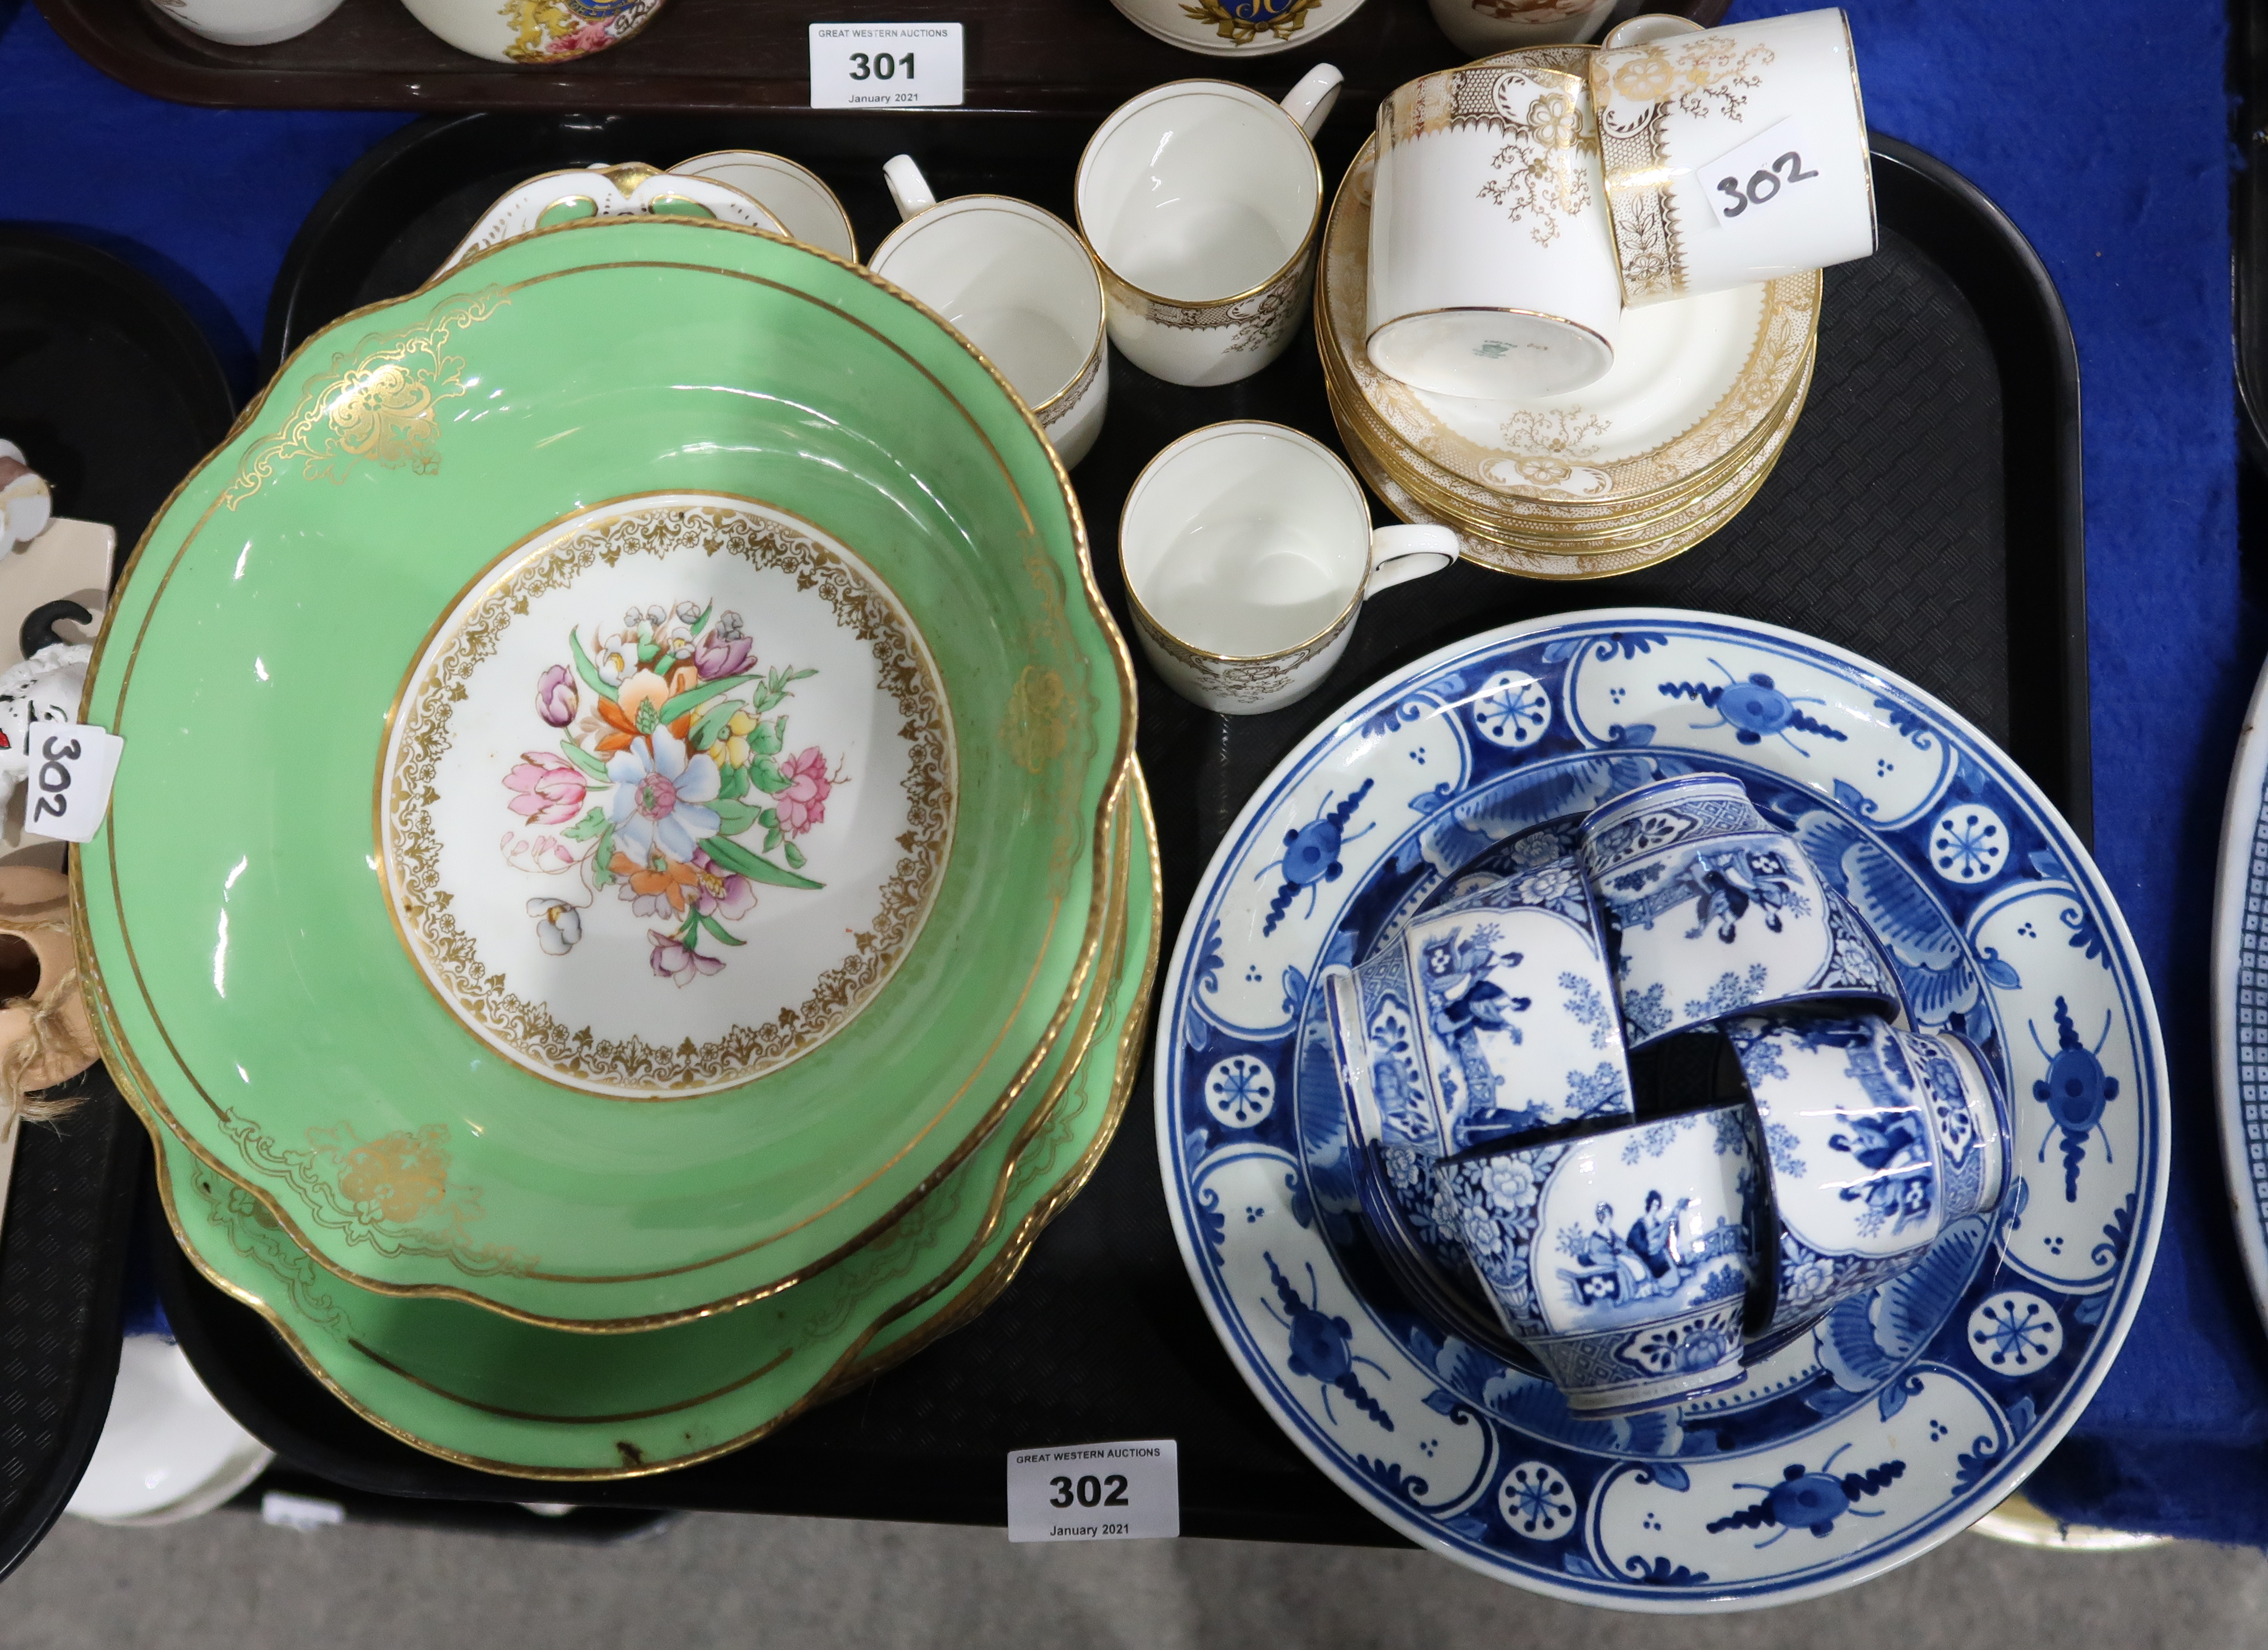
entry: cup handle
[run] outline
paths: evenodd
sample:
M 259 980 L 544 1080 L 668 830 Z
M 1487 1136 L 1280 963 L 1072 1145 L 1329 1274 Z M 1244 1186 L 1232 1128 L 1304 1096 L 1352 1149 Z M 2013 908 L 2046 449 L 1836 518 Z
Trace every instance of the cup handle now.
M 1703 26 L 1689 18 L 1675 13 L 1644 13 L 1624 20 L 1607 32 L 1600 43 L 1603 49 L 1612 50 L 1654 43 L 1691 33 L 1702 32 Z
M 1282 106 L 1312 142 L 1335 105 L 1344 77 L 1342 72 L 1330 63 L 1320 63 L 1312 68 L 1282 99 Z
M 1366 600 L 1388 588 L 1441 571 L 1460 558 L 1462 546 L 1457 534 L 1449 527 L 1430 524 L 1395 524 L 1372 530 L 1372 571 L 1363 590 Z
M 908 221 L 936 207 L 938 202 L 918 166 L 909 155 L 900 153 L 886 162 L 883 168 L 886 185 L 902 221 Z

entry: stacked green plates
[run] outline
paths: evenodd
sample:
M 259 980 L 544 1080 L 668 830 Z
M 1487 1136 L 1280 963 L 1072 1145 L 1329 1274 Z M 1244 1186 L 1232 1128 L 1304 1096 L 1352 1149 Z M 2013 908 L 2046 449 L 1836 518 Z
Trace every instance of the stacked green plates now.
M 260 1201 L 159 1131 L 166 1208 L 180 1241 L 213 1282 L 264 1315 L 328 1388 L 372 1423 L 434 1454 L 490 1471 L 556 1479 L 623 1477 L 679 1467 L 742 1445 L 964 1321 L 1005 1287 L 1038 1232 L 1081 1186 L 1114 1131 L 1137 1069 L 1158 953 L 1160 892 L 1147 799 L 1138 771 L 1130 777 L 1112 851 L 1128 886 L 1110 923 L 1108 969 L 1081 1001 L 1062 1057 L 1005 1123 L 909 1216 L 848 1263 L 770 1299 L 693 1322 L 628 1336 L 578 1335 L 524 1323 L 456 1301 L 381 1295 L 345 1285 L 300 1252 Z
M 106 824 L 75 865 L 81 967 L 107 1059 L 157 1140 L 174 1231 L 206 1276 L 263 1313 L 330 1389 L 383 1428 L 448 1459 L 534 1477 L 621 1477 L 666 1470 L 738 1446 L 980 1309 L 1093 1166 L 1121 1111 L 1155 961 L 1159 888 L 1125 650 L 1096 593 L 1070 486 L 1027 410 L 980 355 L 929 312 L 852 267 L 785 240 L 701 220 L 616 218 L 529 234 L 314 335 L 161 513 L 130 564 L 90 673 L 86 718 L 126 740 Z
M 1130 763 L 1133 711 L 1127 656 L 1093 587 L 1069 483 L 1013 393 L 949 328 L 867 275 L 803 247 L 709 222 L 625 217 L 530 235 L 468 262 L 419 293 L 351 315 L 312 338 L 161 514 L 131 563 L 91 673 L 87 717 L 127 741 L 106 826 L 78 862 L 84 967 L 111 1062 L 133 1099 L 203 1168 L 242 1188 L 298 1249 L 355 1288 L 585 1331 L 653 1330 L 806 1285 L 875 1243 L 968 1166 L 1041 1090 L 1110 954 L 1109 807 Z

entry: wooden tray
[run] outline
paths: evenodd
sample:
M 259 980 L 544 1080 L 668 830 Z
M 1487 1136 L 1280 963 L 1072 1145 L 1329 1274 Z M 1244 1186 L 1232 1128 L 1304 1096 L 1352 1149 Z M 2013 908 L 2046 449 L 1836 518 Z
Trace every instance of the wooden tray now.
M 1146 87 L 1174 78 L 1219 77 L 1285 88 L 1317 61 L 1333 61 L 1347 73 L 1346 99 L 1364 110 L 1401 83 L 1461 58 L 1419 0 L 1374 0 L 1315 44 L 1253 60 L 1218 59 L 1184 52 L 1143 33 L 1102 0 L 849 0 L 791 7 L 769 0 L 673 0 L 642 33 L 619 48 L 560 67 L 508 68 L 459 53 L 423 29 L 397 0 L 345 0 L 326 22 L 294 40 L 254 49 L 218 46 L 175 25 L 147 0 L 38 0 L 58 34 L 96 67 L 135 89 L 175 101 L 223 107 L 638 112 L 807 111 L 807 26 L 814 21 L 965 22 L 967 113 L 1040 112 L 1101 115 Z M 1714 23 L 1729 0 L 1642 0 L 1629 10 L 1677 12 Z M 896 112 L 933 118 L 940 110 Z

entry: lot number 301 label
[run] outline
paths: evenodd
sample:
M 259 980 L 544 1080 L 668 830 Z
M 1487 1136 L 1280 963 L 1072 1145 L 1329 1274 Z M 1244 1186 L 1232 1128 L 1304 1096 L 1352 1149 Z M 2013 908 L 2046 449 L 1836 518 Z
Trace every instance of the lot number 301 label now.
M 808 31 L 812 108 L 885 108 L 957 107 L 963 103 L 963 26 L 959 23 L 890 24 L 811 24 Z

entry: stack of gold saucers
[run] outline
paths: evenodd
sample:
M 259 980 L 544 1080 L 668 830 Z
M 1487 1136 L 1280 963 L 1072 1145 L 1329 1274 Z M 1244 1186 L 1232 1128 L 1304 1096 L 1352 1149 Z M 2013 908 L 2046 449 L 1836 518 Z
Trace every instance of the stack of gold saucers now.
M 1333 415 L 1353 463 L 1399 515 L 1457 529 L 1473 560 L 1530 577 L 1577 580 L 1653 565 L 1691 547 L 1730 520 L 1769 475 L 1803 406 L 1814 365 L 1822 276 L 1814 270 L 1755 286 L 1626 311 L 1613 368 L 1583 389 L 1527 401 L 1479 401 L 1423 392 L 1378 372 L 1364 347 L 1375 139 L 1366 143 L 1340 185 L 1325 231 L 1314 298 L 1316 332 Z M 1584 74 L 1591 47 L 1543 47 L 1499 55 L 1484 63 L 1527 62 Z
M 210 1278 L 266 1315 L 316 1375 L 371 1421 L 436 1455 L 501 1472 L 565 1479 L 652 1473 L 734 1447 L 982 1307 L 1094 1164 L 1123 1109 L 1155 961 L 1159 889 L 1127 652 L 1093 584 L 1077 502 L 1042 434 L 1003 379 L 946 324 L 860 269 L 781 237 L 704 218 L 600 216 L 516 237 L 312 337 L 161 513 L 130 564 L 90 672 L 86 718 L 125 740 L 108 815 L 74 870 L 80 963 L 107 1062 L 152 1131 L 176 1235 Z

